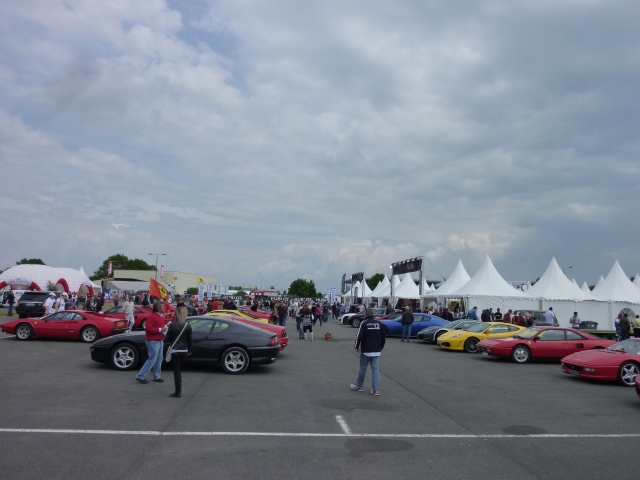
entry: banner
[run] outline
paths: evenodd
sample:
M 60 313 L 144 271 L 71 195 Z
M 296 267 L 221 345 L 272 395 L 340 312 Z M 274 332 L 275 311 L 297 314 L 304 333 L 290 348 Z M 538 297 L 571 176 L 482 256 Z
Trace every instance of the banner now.
M 108 272 L 107 272 L 109 277 L 112 276 L 113 268 L 113 262 L 111 261 L 109 261 L 108 266 Z
M 163 278 L 164 278 L 164 265 L 161 265 L 160 272 L 160 277 Z
M 199 283 L 198 288 L 198 301 L 201 302 L 204 300 L 204 296 L 205 284 L 203 283 Z
M 154 279 L 150 277 L 150 283 L 149 294 L 157 298 L 161 298 L 163 299 L 169 296 L 169 294 L 165 287 Z
M 354 287 L 353 290 L 353 303 L 356 303 L 358 298 L 358 287 Z
M 395 263 L 391 265 L 392 269 L 392 275 L 397 275 L 414 272 L 422 270 L 422 258 L 414 258 L 404 261 Z
M 213 294 L 213 285 L 211 284 L 207 284 L 207 296 L 210 300 L 212 298 Z
M 331 298 L 330 302 L 332 305 L 336 303 L 336 288 L 332 288 L 331 291 Z
M 363 282 L 364 278 L 364 272 L 360 272 L 351 275 L 352 281 L 352 285 L 354 285 L 358 280 L 361 284 Z
M 341 292 L 342 294 L 346 293 L 346 274 L 347 273 L 343 274 L 341 284 Z

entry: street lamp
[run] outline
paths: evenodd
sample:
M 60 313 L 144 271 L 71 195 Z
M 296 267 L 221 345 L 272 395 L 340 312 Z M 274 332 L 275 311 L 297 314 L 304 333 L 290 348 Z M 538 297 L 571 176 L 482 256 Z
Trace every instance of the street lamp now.
M 573 266 L 560 266 L 560 267 L 565 275 L 566 275 L 566 271 L 564 270 L 569 269 L 573 268 Z
M 164 256 L 169 255 L 166 253 L 150 253 L 147 255 L 155 255 L 156 257 L 156 263 L 155 279 L 157 282 L 157 273 L 158 257 L 160 256 Z
M 261 279 L 261 291 L 262 289 L 262 274 L 260 272 L 256 271 L 256 273 L 258 273 L 260 275 Z

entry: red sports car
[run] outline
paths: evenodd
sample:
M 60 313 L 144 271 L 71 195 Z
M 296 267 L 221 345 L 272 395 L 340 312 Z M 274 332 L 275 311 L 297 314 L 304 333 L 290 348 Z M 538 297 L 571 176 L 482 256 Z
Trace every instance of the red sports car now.
M 259 309 L 257 311 L 253 311 L 249 308 L 251 307 L 244 306 L 240 306 L 242 307 L 238 307 L 238 310 L 243 312 L 244 313 L 252 315 L 257 317 L 266 319 L 270 319 L 271 311 L 270 311 Z
M 609 347 L 605 350 L 598 350 L 575 353 L 562 359 L 562 369 L 565 373 L 590 379 L 601 380 L 618 381 L 621 385 L 631 387 L 637 385 L 635 381 L 640 374 L 640 338 L 624 340 Z
M 222 315 L 217 313 L 216 316 L 222 316 L 234 319 L 233 320 L 248 324 L 271 332 L 276 333 L 277 336 L 280 343 L 280 351 L 284 350 L 288 343 L 289 339 L 285 327 L 275 325 L 271 324 L 267 324 L 242 317 L 237 315 L 233 315 L 232 313 Z M 249 312 L 252 314 L 255 312 Z
M 7 334 L 15 334 L 18 340 L 29 340 L 34 337 L 50 337 L 79 339 L 85 342 L 90 343 L 102 337 L 123 333 L 127 328 L 127 321 L 109 317 L 103 314 L 96 314 L 92 312 L 70 310 L 55 313 L 42 318 L 33 318 L 19 319 L 1 324 L 0 329 Z
M 144 307 L 136 305 L 134 308 L 134 328 L 139 328 L 144 329 L 144 327 L 148 318 L 152 313 L 151 307 L 148 309 Z M 119 307 L 114 307 L 104 312 L 103 311 L 103 315 L 119 319 L 126 320 L 123 306 L 117 306 Z M 165 316 L 165 323 L 171 321 Z
M 606 340 L 572 328 L 542 327 L 531 327 L 507 338 L 481 340 L 478 344 L 479 350 L 482 355 L 486 355 L 511 358 L 515 362 L 520 364 L 529 362 L 533 358 L 562 358 L 573 353 L 595 349 L 604 349 L 616 343 L 611 340 Z

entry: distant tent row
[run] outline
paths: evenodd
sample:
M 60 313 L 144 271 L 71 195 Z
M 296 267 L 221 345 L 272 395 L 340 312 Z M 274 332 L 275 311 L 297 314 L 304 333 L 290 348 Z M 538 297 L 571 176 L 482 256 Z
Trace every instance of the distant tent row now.
M 444 299 L 463 300 L 466 310 L 476 306 L 481 310 L 487 308 L 521 310 L 546 310 L 552 306 L 561 325 L 569 325 L 569 318 L 577 310 L 582 320 L 590 320 L 599 322 L 600 328 L 613 329 L 613 318 L 624 308 L 638 309 L 640 302 L 640 275 L 636 274 L 632 283 L 616 261 L 605 279 L 601 276 L 593 290 L 584 282 L 581 288 L 575 280 L 571 280 L 563 273 L 554 257 L 545 272 L 536 283 L 525 292 L 515 288 L 502 278 L 487 255 L 485 259 L 473 277 L 469 276 L 460 260 L 449 277 L 436 290 L 423 279 L 423 292 L 421 297 L 418 287 L 409 273 L 400 278 L 395 274 L 390 281 L 385 275 L 372 292 L 364 282 L 364 293 L 359 281 L 353 286 L 358 289 L 358 297 L 385 299 L 390 298 L 393 292 L 393 299 L 438 299 L 441 304 Z

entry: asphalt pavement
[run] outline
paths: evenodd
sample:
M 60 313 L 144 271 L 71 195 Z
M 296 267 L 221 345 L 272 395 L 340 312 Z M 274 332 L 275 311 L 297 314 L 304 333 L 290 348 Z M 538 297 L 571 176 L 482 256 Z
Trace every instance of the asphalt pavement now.
M 189 361 L 184 366 L 182 399 L 169 398 L 174 384 L 171 371 L 164 372 L 165 383 L 138 384 L 134 372 L 119 372 L 90 360 L 88 345 L 79 342 L 52 340 L 17 341 L 14 337 L 0 336 L 0 471 L 3 479 L 146 478 L 374 479 L 383 478 L 566 479 L 639 478 L 634 454 L 640 447 L 640 400 L 633 389 L 602 382 L 589 382 L 563 374 L 557 361 L 523 365 L 462 353 L 443 351 L 436 346 L 390 338 L 381 358 L 381 397 L 370 396 L 370 373 L 362 393 L 348 389 L 357 376 L 358 358 L 353 349 L 354 328 L 333 323 L 316 329 L 316 341 L 303 343 L 289 326 L 290 344 L 273 365 L 251 368 L 241 376 L 231 376 L 203 361 Z M 324 341 L 325 331 L 333 332 L 334 341 Z

